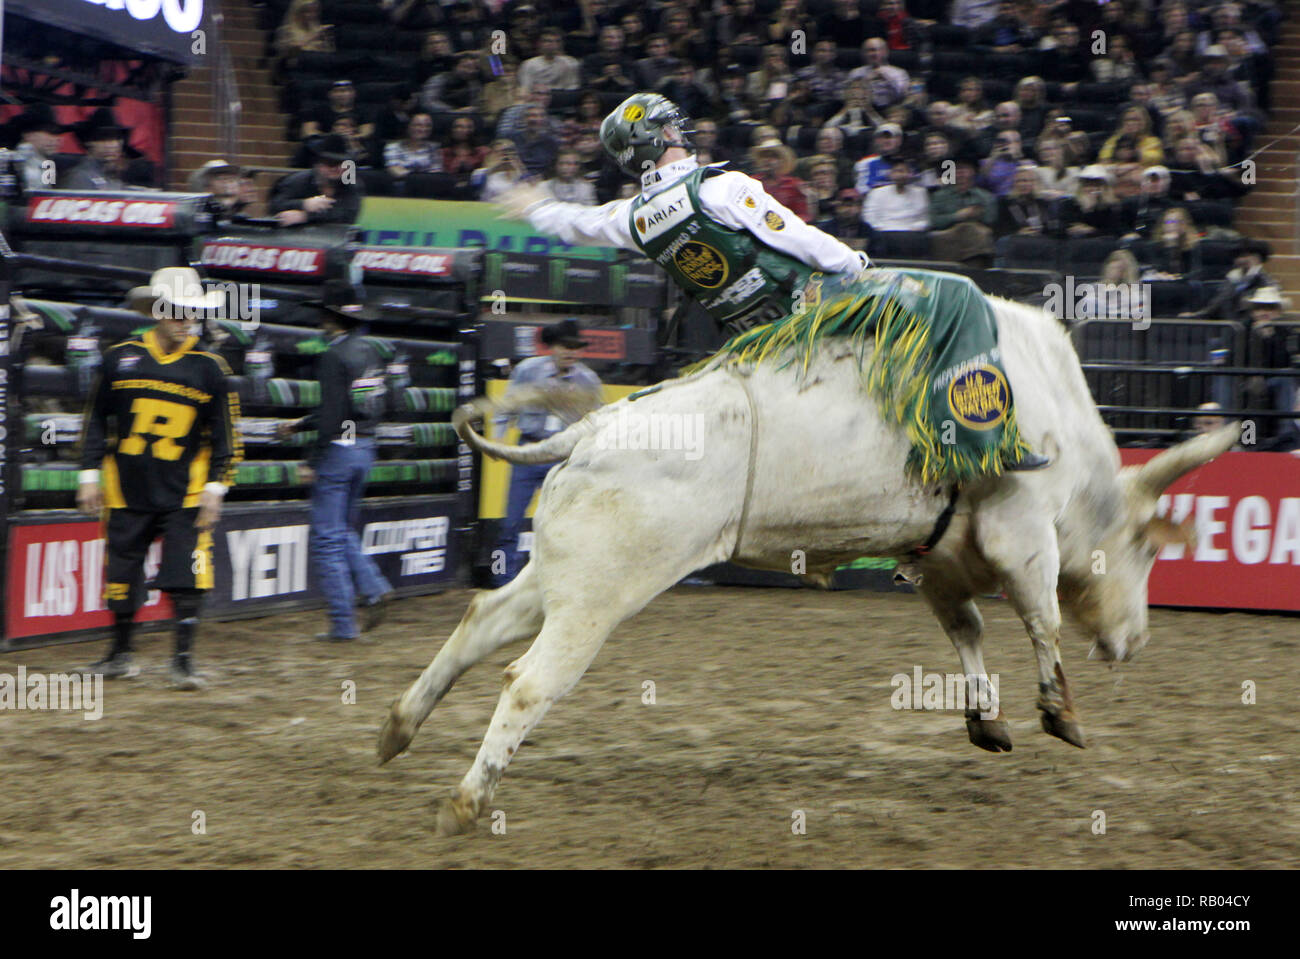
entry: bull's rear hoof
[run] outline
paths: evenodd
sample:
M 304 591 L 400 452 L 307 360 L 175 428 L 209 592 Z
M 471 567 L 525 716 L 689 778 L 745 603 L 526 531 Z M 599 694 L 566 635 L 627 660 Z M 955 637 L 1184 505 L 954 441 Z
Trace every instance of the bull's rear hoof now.
M 994 720 L 966 719 L 966 726 L 971 743 L 983 749 L 993 752 L 1012 752 L 1009 724 L 1001 719 Z
M 1043 712 L 1041 716 L 1042 727 L 1047 733 L 1079 748 L 1086 748 L 1087 744 L 1085 735 L 1080 724 L 1067 714 L 1055 714 Z
M 407 749 L 416 732 L 415 726 L 400 718 L 397 713 L 396 704 L 386 719 L 378 739 L 377 750 L 380 765 L 384 764 Z
M 476 820 L 472 815 L 464 814 L 450 798 L 441 800 L 438 804 L 436 827 L 436 834 L 441 837 L 450 837 L 471 834 L 476 830 Z

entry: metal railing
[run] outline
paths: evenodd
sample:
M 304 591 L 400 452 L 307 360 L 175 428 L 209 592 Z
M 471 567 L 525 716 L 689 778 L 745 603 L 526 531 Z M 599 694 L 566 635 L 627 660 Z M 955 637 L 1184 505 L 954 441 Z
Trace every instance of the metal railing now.
M 209 0 L 210 7 L 209 24 L 209 49 L 211 57 L 213 109 L 217 125 L 216 146 L 228 162 L 237 162 L 240 152 L 240 132 L 242 116 L 242 104 L 233 59 L 224 38 L 225 19 L 221 0 Z

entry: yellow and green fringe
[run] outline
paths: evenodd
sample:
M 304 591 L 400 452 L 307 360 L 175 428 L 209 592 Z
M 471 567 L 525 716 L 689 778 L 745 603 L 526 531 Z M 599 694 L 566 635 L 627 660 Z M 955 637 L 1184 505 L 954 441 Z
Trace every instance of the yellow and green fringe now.
M 685 372 L 693 372 L 721 358 L 724 366 L 754 364 L 784 356 L 778 371 L 799 363 L 798 376 L 804 376 L 818 346 L 827 336 L 847 337 L 856 352 L 865 390 L 875 399 L 885 421 L 903 428 L 911 444 L 908 466 L 922 483 L 959 483 L 1002 473 L 1004 462 L 1016 463 L 1030 450 L 1020 437 L 1013 406 L 1006 414 L 999 443 L 974 450 L 962 449 L 959 443 L 942 443 L 939 425 L 932 420 L 931 399 L 934 360 L 930 336 L 930 319 L 909 308 L 898 296 L 847 293 L 826 298 L 811 308 L 733 336 L 712 358 L 692 365 Z M 869 362 L 863 362 L 869 343 L 876 344 Z

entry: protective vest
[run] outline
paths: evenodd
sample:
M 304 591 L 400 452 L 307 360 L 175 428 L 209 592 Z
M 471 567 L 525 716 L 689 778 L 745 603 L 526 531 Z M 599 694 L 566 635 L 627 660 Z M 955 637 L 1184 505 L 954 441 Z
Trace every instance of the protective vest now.
M 724 172 L 710 167 L 702 167 L 652 197 L 638 196 L 629 211 L 631 235 L 643 253 L 664 268 L 676 284 L 720 323 L 743 329 L 789 315 L 795 308 L 795 294 L 802 289 L 814 270 L 804 263 L 763 243 L 749 231 L 732 229 L 713 220 L 702 209 L 698 189 L 703 178 Z M 769 227 L 781 230 L 780 214 L 768 210 Z M 741 202 L 757 204 L 752 194 Z

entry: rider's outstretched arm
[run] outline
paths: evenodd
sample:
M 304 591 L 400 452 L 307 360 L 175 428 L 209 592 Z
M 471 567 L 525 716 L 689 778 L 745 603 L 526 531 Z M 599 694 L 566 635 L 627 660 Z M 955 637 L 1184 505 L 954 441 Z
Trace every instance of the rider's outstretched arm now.
M 632 199 L 620 199 L 595 207 L 555 200 L 539 188 L 531 186 L 517 187 L 501 198 L 500 204 L 508 217 L 527 220 L 535 229 L 557 237 L 567 243 L 582 246 L 610 246 L 640 252 L 631 235 L 628 214 Z
M 854 250 L 838 239 L 808 224 L 767 193 L 759 181 L 737 171 L 729 171 L 704 181 L 700 189 L 701 206 L 710 217 L 727 226 L 748 231 L 765 244 L 791 256 L 824 273 L 857 273 L 871 265 L 866 254 Z

